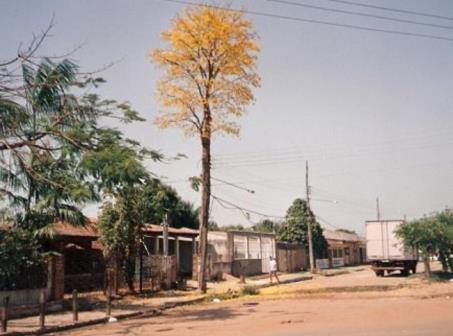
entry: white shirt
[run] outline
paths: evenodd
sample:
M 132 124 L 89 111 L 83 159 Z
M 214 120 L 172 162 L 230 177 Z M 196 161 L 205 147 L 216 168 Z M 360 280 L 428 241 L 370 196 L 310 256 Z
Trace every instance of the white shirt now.
M 277 263 L 275 259 L 271 259 L 269 262 L 270 270 L 272 272 L 276 272 L 277 270 Z

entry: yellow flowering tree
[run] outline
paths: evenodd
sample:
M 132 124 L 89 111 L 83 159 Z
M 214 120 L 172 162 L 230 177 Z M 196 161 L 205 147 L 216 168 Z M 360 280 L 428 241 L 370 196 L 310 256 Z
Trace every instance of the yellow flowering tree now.
M 255 99 L 252 90 L 260 85 L 260 79 L 256 69 L 257 54 L 259 50 L 257 35 L 252 26 L 251 22 L 244 18 L 242 12 L 205 5 L 186 8 L 183 12 L 172 20 L 171 27 L 161 34 L 161 38 L 166 44 L 165 48 L 152 50 L 151 60 L 164 71 L 164 76 L 158 81 L 157 94 L 162 110 L 154 122 L 161 128 L 177 127 L 182 129 L 186 135 L 200 137 L 202 149 L 202 164 L 201 183 L 202 189 L 200 219 L 199 273 L 198 277 L 199 289 L 203 292 L 207 291 L 205 281 L 209 203 L 211 195 L 210 173 L 211 153 L 211 138 L 214 133 L 238 136 L 240 128 L 234 119 L 245 113 L 245 108 Z

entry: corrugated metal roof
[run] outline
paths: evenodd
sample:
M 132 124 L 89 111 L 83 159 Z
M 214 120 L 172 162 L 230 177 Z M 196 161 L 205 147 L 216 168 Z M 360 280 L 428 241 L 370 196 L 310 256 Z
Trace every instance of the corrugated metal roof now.
M 194 230 L 186 227 L 178 228 L 169 227 L 168 229 L 168 233 L 170 234 L 177 235 L 193 236 L 195 237 L 199 235 L 199 234 L 198 230 Z M 161 225 L 151 224 L 145 224 L 144 227 L 143 231 L 146 233 L 157 233 L 162 234 L 163 232 L 163 228 Z

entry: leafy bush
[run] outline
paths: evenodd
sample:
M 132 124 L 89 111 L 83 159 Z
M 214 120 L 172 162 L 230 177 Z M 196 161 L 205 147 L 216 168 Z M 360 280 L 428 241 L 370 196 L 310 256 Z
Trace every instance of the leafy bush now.
M 36 288 L 41 288 L 45 286 L 47 278 L 45 263 L 39 249 L 39 245 L 33 235 L 25 230 L 13 229 L 10 230 L 0 231 L 0 291 L 5 290 L 31 289 Z

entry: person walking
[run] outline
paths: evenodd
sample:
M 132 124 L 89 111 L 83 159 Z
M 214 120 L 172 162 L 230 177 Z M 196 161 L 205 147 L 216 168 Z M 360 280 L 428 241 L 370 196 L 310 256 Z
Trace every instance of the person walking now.
M 273 278 L 275 275 L 276 280 L 280 285 L 280 281 L 277 274 L 277 263 L 275 258 L 271 256 L 269 258 L 269 269 L 270 283 L 273 283 Z

